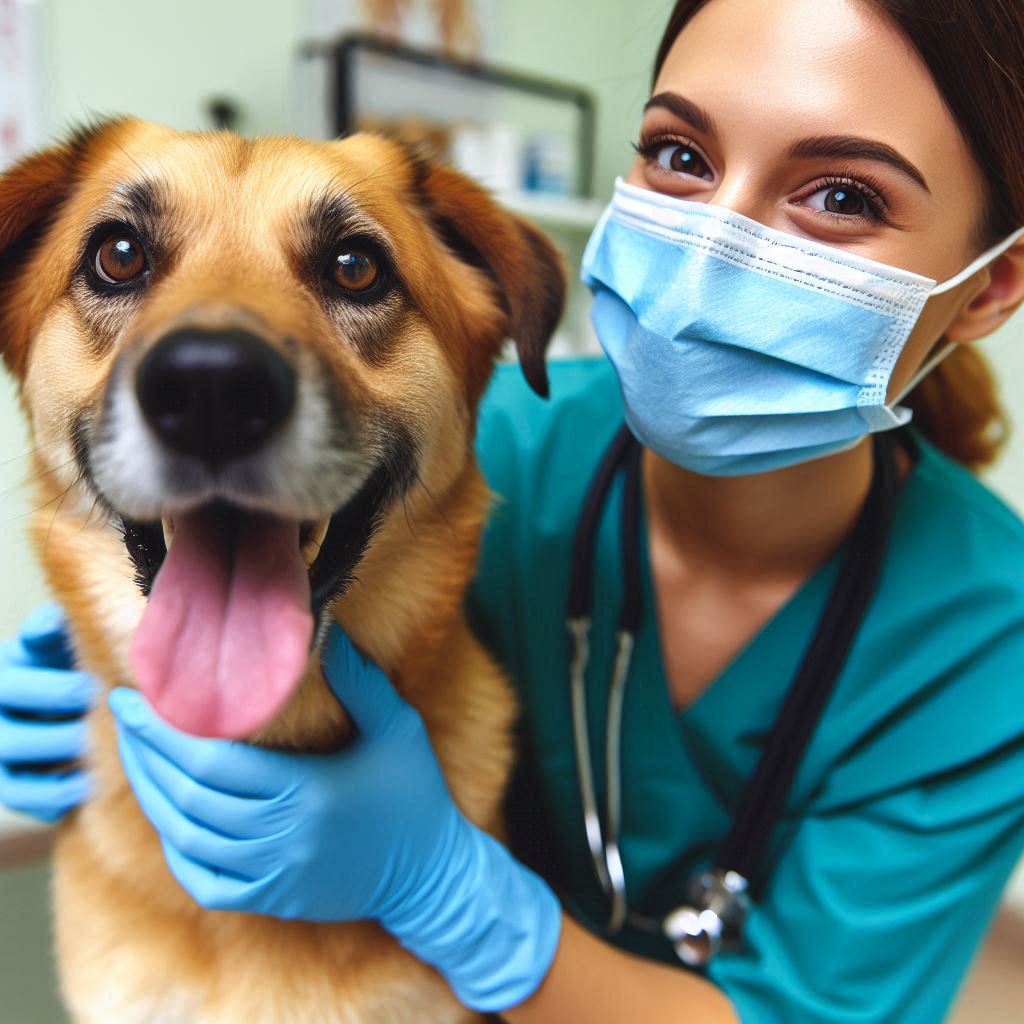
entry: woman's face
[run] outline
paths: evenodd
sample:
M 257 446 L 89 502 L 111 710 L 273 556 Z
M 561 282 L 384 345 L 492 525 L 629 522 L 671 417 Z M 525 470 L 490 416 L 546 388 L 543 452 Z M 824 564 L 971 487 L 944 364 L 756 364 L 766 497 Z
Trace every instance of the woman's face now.
M 977 228 L 982 218 L 984 185 L 981 173 L 921 58 L 893 23 L 862 0 L 710 0 L 679 34 L 660 73 L 643 118 L 638 155 L 627 178 L 631 184 L 678 197 L 721 205 L 766 225 L 942 281 L 954 275 L 978 255 Z M 890 398 L 899 392 L 963 306 L 984 286 L 985 275 L 929 302 L 893 374 Z

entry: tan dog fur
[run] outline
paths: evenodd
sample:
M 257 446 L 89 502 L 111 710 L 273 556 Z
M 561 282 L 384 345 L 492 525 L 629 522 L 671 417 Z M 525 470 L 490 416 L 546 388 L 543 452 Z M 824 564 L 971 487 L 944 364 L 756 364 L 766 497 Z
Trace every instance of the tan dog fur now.
M 504 336 L 517 337 L 527 371 L 543 387 L 542 353 L 560 307 L 563 285 L 557 256 L 542 236 L 498 209 L 484 193 L 451 171 L 418 161 L 399 145 L 365 135 L 330 144 L 180 133 L 130 120 L 109 123 L 21 163 L 0 178 L 0 348 L 17 380 L 35 446 L 36 502 L 32 538 L 55 596 L 68 611 L 78 663 L 109 686 L 133 684 L 127 648 L 145 606 L 122 541 L 76 468 L 70 435 L 74 414 L 97 409 L 114 359 L 129 345 L 143 349 L 170 324 L 256 318 L 272 337 L 297 339 L 330 367 L 348 401 L 361 408 L 386 407 L 414 426 L 421 445 L 418 481 L 375 534 L 334 616 L 421 712 L 456 801 L 473 822 L 498 830 L 500 801 L 513 754 L 509 736 L 515 708 L 508 685 L 463 623 L 462 597 L 471 575 L 489 496 L 471 455 L 475 410 Z M 61 827 L 54 867 L 57 944 L 63 992 L 75 1020 L 84 1024 L 333 1024 L 377 1021 L 460 1022 L 478 1019 L 457 1004 L 444 982 L 372 923 L 317 925 L 201 910 L 175 881 L 122 773 L 108 711 L 103 701 L 91 715 L 91 767 L 96 795 Z M 282 244 L 308 195 L 325 188 L 343 191 L 388 232 L 409 299 L 384 359 L 366 359 L 353 332 L 326 314 L 311 290 L 300 286 Z M 99 311 L 73 283 L 85 228 L 123 182 L 142 179 L 159 181 L 168 196 L 177 254 L 137 305 L 126 312 Z M 274 747 L 324 752 L 343 745 L 349 724 L 313 662 L 289 706 L 255 741 Z M 431 218 L 447 219 L 485 260 L 489 274 L 471 266 L 441 242 Z

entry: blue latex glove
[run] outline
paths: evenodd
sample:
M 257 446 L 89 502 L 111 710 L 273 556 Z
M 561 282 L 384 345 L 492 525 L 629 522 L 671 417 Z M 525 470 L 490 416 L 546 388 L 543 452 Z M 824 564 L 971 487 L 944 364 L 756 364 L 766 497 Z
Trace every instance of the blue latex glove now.
M 99 687 L 88 674 L 74 671 L 63 612 L 57 605 L 45 605 L 32 614 L 22 627 L 18 637 L 0 647 L 0 804 L 48 823 L 55 822 L 89 796 L 89 778 L 79 765 L 65 770 L 45 770 L 46 766 L 76 761 L 85 754 L 87 742 L 86 726 L 82 717 L 97 697 Z
M 481 1011 L 505 1010 L 530 996 L 548 971 L 558 943 L 561 915 L 559 904 L 547 885 L 513 858 L 503 846 L 464 819 L 452 801 L 418 712 L 402 700 L 378 667 L 364 660 L 340 630 L 332 628 L 322 657 L 326 680 L 356 722 L 358 737 L 344 752 L 325 756 L 275 752 L 240 743 L 191 737 L 161 722 L 138 692 L 119 688 L 109 698 L 117 721 L 121 758 L 140 805 L 160 835 L 168 865 L 182 886 L 204 907 L 322 921 L 377 919 L 413 953 L 442 972 L 463 1004 Z

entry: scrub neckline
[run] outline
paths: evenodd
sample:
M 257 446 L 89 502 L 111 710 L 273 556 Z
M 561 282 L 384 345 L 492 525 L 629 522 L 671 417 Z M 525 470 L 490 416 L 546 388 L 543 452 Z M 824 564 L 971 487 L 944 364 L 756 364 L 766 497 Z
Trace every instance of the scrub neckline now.
M 849 541 L 848 537 L 798 585 L 775 611 L 745 642 L 714 679 L 705 686 L 694 700 L 679 708 L 673 704 L 661 637 L 661 621 L 657 604 L 650 554 L 648 504 L 645 489 L 641 484 L 639 496 L 640 560 L 643 600 L 649 609 L 637 643 L 653 644 L 657 688 L 660 705 L 659 713 L 669 716 L 678 726 L 677 734 L 701 723 L 715 721 L 715 708 L 726 699 L 723 695 L 737 686 L 739 680 L 746 676 L 746 665 L 761 649 L 769 646 L 772 640 L 791 620 L 807 618 L 805 633 L 808 643 Z M 924 457 L 915 433 L 918 454 L 903 477 L 902 492 L 919 470 Z M 737 707 L 721 709 L 735 720 Z

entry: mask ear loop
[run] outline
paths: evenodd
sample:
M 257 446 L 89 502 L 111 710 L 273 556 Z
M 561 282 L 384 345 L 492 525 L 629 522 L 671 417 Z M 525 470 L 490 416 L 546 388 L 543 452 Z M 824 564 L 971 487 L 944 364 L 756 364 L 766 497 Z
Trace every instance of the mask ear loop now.
M 931 357 L 921 366 L 909 382 L 889 405 L 890 408 L 896 408 L 918 385 L 928 375 L 960 345 L 956 342 L 950 342 Z
M 958 274 L 944 282 L 935 286 L 929 293 L 929 298 L 950 291 L 963 283 L 1003 254 L 1024 237 L 1024 227 L 1021 227 L 999 243 L 984 252 Z M 926 361 L 894 400 L 890 404 L 890 408 L 899 405 L 911 391 L 958 347 L 958 342 L 950 342 Z
M 1006 238 L 981 254 L 965 268 L 953 277 L 944 282 L 933 287 L 929 294 L 929 298 L 946 292 L 958 286 L 1004 253 L 1024 236 L 1024 227 L 1021 227 Z

